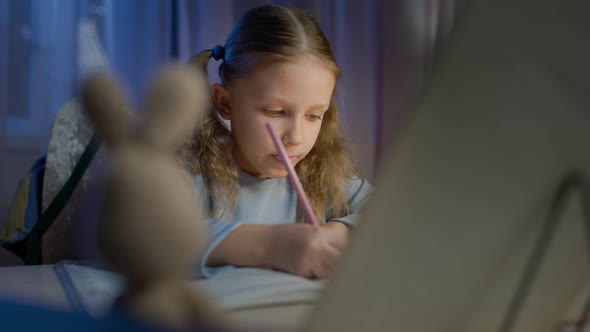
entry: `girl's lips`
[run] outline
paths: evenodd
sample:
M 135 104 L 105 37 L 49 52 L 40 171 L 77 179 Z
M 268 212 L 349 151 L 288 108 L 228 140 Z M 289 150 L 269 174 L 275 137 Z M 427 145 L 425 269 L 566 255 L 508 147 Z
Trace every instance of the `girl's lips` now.
M 292 165 L 293 164 L 298 160 L 298 157 L 296 156 L 289 156 L 289 159 Z M 281 159 L 279 155 L 272 155 L 273 158 L 277 161 L 281 163 L 282 163 Z

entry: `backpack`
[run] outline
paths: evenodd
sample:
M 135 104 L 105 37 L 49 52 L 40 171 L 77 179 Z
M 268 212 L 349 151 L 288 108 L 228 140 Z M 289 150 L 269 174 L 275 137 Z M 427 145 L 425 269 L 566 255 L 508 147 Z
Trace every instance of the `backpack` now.
M 43 183 L 47 158 L 47 152 L 39 157 L 32 165 L 27 175 L 20 182 L 14 200 L 10 207 L 9 218 L 0 232 L 0 245 L 17 255 L 28 265 L 41 264 L 42 260 L 42 252 L 41 239 L 67 203 L 95 155 L 100 144 L 96 136 L 92 137 L 72 171 L 71 174 L 46 209 L 42 212 L 42 201 Z

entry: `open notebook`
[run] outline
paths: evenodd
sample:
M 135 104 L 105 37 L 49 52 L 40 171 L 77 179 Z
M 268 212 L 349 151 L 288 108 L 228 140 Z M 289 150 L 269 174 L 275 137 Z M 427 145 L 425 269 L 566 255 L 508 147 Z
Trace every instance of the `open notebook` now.
M 589 296 L 590 269 L 589 240 L 590 196 L 582 196 L 577 185 L 563 197 L 563 210 L 550 218 L 551 203 L 562 181 L 570 171 L 578 170 L 588 181 L 590 174 L 590 1 L 518 0 L 474 1 L 469 3 L 444 54 L 437 63 L 435 75 L 420 106 L 396 143 L 376 182 L 377 190 L 353 239 L 340 268 L 320 299 L 309 326 L 310 331 L 362 331 L 489 332 L 493 331 L 556 332 L 562 321 L 581 317 Z M 550 219 L 557 222 L 556 228 L 546 231 L 554 237 L 541 239 L 542 229 Z M 533 260 L 541 264 L 524 280 L 525 268 Z M 530 256 L 543 251 L 534 248 L 540 243 L 546 254 L 536 258 Z
M 276 271 L 254 268 L 235 268 L 220 271 L 212 278 L 192 281 L 192 286 L 211 299 L 214 305 L 228 311 L 258 307 L 314 303 L 324 286 L 325 281 L 319 280 L 312 280 Z M 124 280 L 120 275 L 101 269 L 89 264 L 71 261 L 61 261 L 55 265 L 56 272 L 70 302 L 75 309 L 85 312 L 95 317 L 103 316 L 109 313 L 115 300 L 122 292 L 125 285 Z

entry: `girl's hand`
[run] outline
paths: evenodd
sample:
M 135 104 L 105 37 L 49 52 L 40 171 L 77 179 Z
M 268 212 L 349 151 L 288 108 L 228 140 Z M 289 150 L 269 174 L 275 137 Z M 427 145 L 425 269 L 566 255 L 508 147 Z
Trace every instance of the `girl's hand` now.
M 338 222 L 330 222 L 317 227 L 307 224 L 282 224 L 274 225 L 271 232 L 272 236 L 266 255 L 266 261 L 272 268 L 309 278 L 326 278 L 332 273 L 348 242 L 348 226 Z

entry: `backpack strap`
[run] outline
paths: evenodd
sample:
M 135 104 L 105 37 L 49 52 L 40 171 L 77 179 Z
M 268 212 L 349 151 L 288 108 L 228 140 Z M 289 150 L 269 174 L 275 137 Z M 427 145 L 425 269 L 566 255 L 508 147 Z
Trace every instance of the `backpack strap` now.
M 27 174 L 20 179 L 15 195 L 11 204 L 9 214 L 7 219 L 0 234 L 0 245 L 12 251 L 23 259 L 25 248 L 21 246 L 23 250 L 17 251 L 12 249 L 15 243 L 21 241 L 26 237 L 39 217 L 41 193 L 40 193 L 43 180 L 47 153 L 43 153 L 33 164 L 29 169 Z
M 27 237 L 26 244 L 26 250 L 24 259 L 25 265 L 42 264 L 42 237 L 65 206 L 85 172 L 89 166 L 97 151 L 100 145 L 100 142 L 96 135 L 93 135 L 74 168 L 71 174 L 46 210 L 42 212 L 40 217 L 33 227 Z

